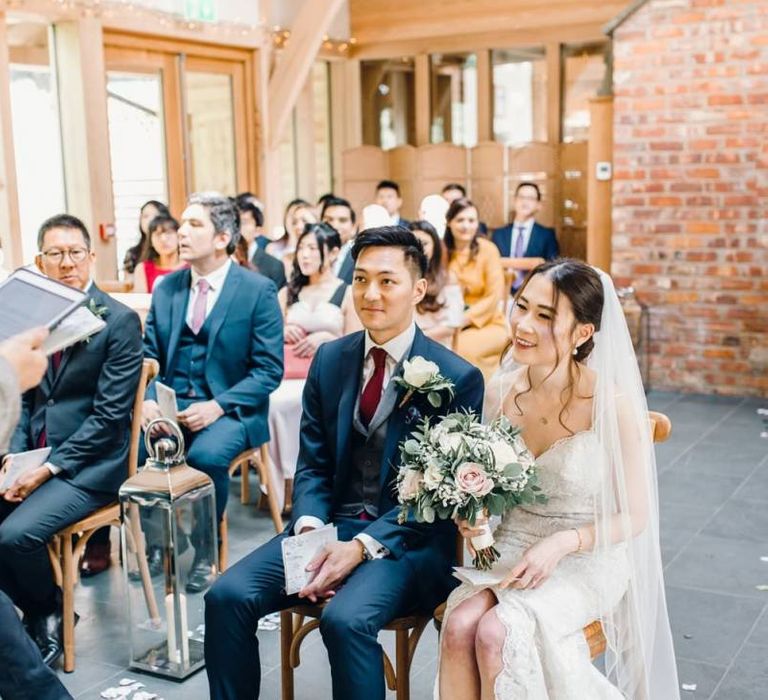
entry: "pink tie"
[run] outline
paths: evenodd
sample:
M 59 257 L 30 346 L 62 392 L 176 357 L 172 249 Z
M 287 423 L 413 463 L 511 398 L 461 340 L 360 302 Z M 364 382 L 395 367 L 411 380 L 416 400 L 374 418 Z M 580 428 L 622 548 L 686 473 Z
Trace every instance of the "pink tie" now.
M 194 304 L 192 318 L 190 326 L 192 330 L 195 334 L 199 333 L 205 321 L 207 305 L 207 297 L 210 285 L 206 279 L 200 279 L 197 283 L 198 293 Z

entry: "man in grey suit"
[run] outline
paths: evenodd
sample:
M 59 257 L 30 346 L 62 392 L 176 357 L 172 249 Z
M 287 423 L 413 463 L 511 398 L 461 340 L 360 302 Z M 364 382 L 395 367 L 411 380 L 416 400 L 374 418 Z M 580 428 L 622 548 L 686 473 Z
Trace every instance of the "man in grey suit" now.
M 45 221 L 39 230 L 37 265 L 45 275 L 88 293 L 88 307 L 107 324 L 95 335 L 52 356 L 40 386 L 24 393 L 20 421 L 11 439 L 9 459 L 16 453 L 46 446 L 52 448 L 47 463 L 19 477 L 0 499 L 0 587 L 25 614 L 25 623 L 49 665 L 62 654 L 60 589 L 56 588 L 45 545 L 55 533 L 114 500 L 125 477 L 130 438 L 131 411 L 140 375 L 143 354 L 140 322 L 137 314 L 99 290 L 90 277 L 94 256 L 86 228 L 78 218 L 61 214 Z
M 44 664 L 39 649 L 26 633 L 12 602 L 4 593 L 0 592 L 0 696 L 5 700 L 71 700 L 71 696 L 61 683 L 55 673 Z M 48 360 L 39 347 L 48 334 L 47 329 L 39 328 L 10 338 L 0 344 L 0 452 L 5 451 L 21 412 L 21 393 L 37 385 L 47 369 Z

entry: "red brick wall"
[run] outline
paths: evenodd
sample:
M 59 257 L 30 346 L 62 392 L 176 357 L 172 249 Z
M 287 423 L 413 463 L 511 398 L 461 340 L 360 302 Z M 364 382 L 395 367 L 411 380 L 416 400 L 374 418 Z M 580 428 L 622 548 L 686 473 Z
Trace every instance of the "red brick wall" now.
M 617 29 L 614 36 L 615 148 L 613 270 L 618 282 L 635 286 L 639 298 L 651 306 L 652 385 L 657 388 L 724 394 L 768 395 L 768 0 L 651 0 Z

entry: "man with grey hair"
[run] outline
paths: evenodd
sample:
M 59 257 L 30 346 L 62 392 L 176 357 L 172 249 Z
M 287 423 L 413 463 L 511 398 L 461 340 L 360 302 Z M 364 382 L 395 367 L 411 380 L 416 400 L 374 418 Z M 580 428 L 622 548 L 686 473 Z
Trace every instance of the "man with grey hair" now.
M 232 459 L 248 447 L 257 447 L 269 439 L 267 420 L 270 393 L 278 387 L 283 373 L 283 322 L 274 284 L 264 277 L 231 262 L 239 234 L 238 212 L 230 199 L 215 193 L 194 194 L 183 213 L 178 234 L 180 258 L 190 266 L 167 275 L 154 293 L 145 329 L 145 357 L 159 361 L 159 381 L 175 390 L 179 409 L 178 419 L 187 445 L 187 464 L 208 474 L 214 482 L 218 519 L 222 518 L 226 505 L 229 484 L 228 467 Z M 197 552 L 186 590 L 193 594 L 208 588 L 213 563 L 197 555 L 206 551 L 203 529 L 192 531 L 192 544 Z M 142 415 L 143 426 L 161 415 L 154 382 L 147 388 Z M 149 550 L 150 571 L 158 574 L 162 565 L 161 552 Z

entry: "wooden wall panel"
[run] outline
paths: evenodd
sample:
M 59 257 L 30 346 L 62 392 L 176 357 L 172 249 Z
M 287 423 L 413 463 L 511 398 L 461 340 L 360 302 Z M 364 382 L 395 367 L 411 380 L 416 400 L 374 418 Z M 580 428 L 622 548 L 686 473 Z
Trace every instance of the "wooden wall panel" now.
M 418 176 L 417 161 L 417 148 L 409 145 L 403 145 L 387 151 L 389 163 L 389 179 L 395 180 L 399 184 L 403 201 L 402 212 L 406 219 L 416 215 L 419 202 L 416 192 L 416 181 Z M 373 197 L 373 193 L 371 193 L 371 202 Z
M 364 206 L 373 202 L 375 187 L 378 182 L 389 177 L 389 164 L 388 153 L 375 146 L 364 145 L 345 150 L 342 155 L 342 185 L 339 191 L 349 200 L 359 217 Z
M 470 150 L 470 186 L 468 190 L 468 194 L 478 208 L 480 219 L 487 223 L 489 227 L 496 228 L 506 223 L 509 206 L 506 194 L 507 168 L 507 151 L 503 144 L 492 142 L 478 143 L 480 144 Z
M 417 158 L 414 183 L 414 207 L 405 214 L 407 218 L 416 218 L 421 200 L 427 195 L 440 193 L 444 185 L 449 182 L 466 183 L 468 176 L 468 154 L 466 148 L 448 143 L 426 145 L 417 149 Z

